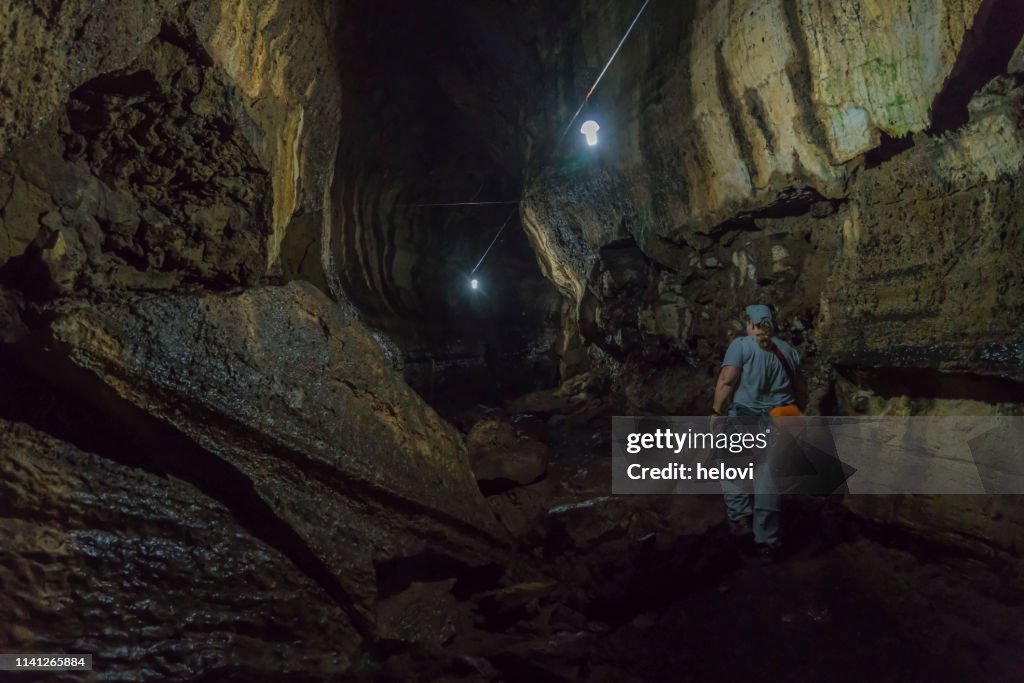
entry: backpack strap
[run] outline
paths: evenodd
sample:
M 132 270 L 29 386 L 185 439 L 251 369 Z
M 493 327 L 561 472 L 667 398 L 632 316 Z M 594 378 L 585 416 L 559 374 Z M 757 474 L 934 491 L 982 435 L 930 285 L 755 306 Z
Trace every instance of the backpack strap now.
M 771 342 L 771 351 L 780 362 L 786 374 L 791 386 L 791 390 L 795 400 L 797 389 L 797 383 L 795 374 L 793 369 L 784 355 L 775 343 L 773 339 Z

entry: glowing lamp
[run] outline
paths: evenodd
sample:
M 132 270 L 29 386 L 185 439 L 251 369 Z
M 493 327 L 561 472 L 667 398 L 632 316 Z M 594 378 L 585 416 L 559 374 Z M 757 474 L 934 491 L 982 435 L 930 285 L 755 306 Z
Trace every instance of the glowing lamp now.
M 600 127 L 595 120 L 589 120 L 584 122 L 580 130 L 580 131 L 586 138 L 588 146 L 595 146 L 598 141 L 597 133 Z
M 479 283 L 477 279 L 473 278 L 470 282 L 470 288 L 477 291 Z

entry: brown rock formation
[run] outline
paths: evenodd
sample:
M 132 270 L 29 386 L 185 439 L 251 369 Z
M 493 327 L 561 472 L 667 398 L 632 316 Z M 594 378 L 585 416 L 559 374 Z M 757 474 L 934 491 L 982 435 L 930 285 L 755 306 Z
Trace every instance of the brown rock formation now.
M 386 558 L 450 552 L 468 561 L 484 561 L 500 547 L 494 522 L 486 512 L 467 465 L 465 451 L 453 429 L 413 394 L 388 365 L 374 337 L 309 285 L 295 283 L 283 288 L 254 289 L 239 296 L 154 298 L 141 299 L 128 308 L 106 307 L 73 313 L 54 322 L 53 336 L 56 352 L 144 413 L 169 424 L 212 457 L 220 458 L 251 482 L 257 496 L 306 543 L 360 609 L 374 598 L 373 564 Z
M 353 648 L 378 638 L 377 586 L 394 571 L 416 576 L 420 562 L 443 562 L 466 571 L 491 565 L 506 553 L 503 534 L 476 487 L 460 437 L 405 385 L 368 329 L 310 284 L 294 283 L 284 287 L 257 288 L 237 295 L 139 297 L 131 303 L 80 307 L 58 317 L 46 332 L 38 331 L 4 353 L 12 389 L 24 396 L 16 405 L 7 397 L 2 411 L 89 444 L 103 456 L 74 456 L 105 463 L 95 477 L 137 477 L 140 469 L 185 482 L 178 488 L 201 501 L 174 505 L 227 510 L 248 527 L 257 551 L 283 557 L 293 564 L 294 599 L 316 601 L 318 609 L 343 615 L 311 641 L 323 638 L 325 653 L 301 664 L 319 678 L 347 668 Z M 47 604 L 42 587 L 25 588 L 32 610 L 6 605 L 7 623 L 18 632 L 19 646 L 32 650 L 68 640 L 86 606 L 80 599 Z M 116 637 L 81 645 L 101 659 L 104 672 L 114 666 L 176 669 L 180 662 L 165 663 L 161 651 L 170 634 L 132 621 L 131 637 L 148 648 L 129 657 L 118 655 Z M 248 669 L 269 677 L 290 667 L 279 650 L 273 662 L 255 659 L 247 669 L 244 646 L 227 645 L 223 660 L 196 660 L 183 651 L 181 662 L 207 674 L 223 669 L 243 680 Z M 263 594 L 249 583 L 234 586 L 227 567 L 219 580 L 196 586 L 196 601 L 215 589 L 218 604 Z M 68 557 L 89 552 L 88 535 L 76 534 L 77 518 L 52 513 L 50 534 L 65 534 Z M 191 549 L 215 562 L 224 540 L 200 535 L 189 537 Z M 51 509 L 39 498 L 20 501 L 0 526 L 14 525 L 32 509 Z M 27 429 L 9 428 L 45 453 L 69 449 Z M 38 621 L 45 602 L 57 616 L 68 610 L 67 630 L 48 631 Z M 17 380 L 24 368 L 58 388 L 56 396 L 34 399 L 33 379 Z M 35 552 L 16 537 L 4 549 L 18 563 Z M 122 591 L 109 597 L 111 610 L 127 611 L 135 598 Z M 137 504 L 160 507 L 165 494 L 150 496 L 154 483 L 147 483 Z M 146 581 L 179 581 L 186 591 L 188 565 L 165 578 L 147 575 Z M 36 452 L 19 446 L 8 453 L 13 468 Z M 204 648 L 201 638 L 176 632 L 187 650 Z M 285 629 L 302 629 L 305 622 L 281 613 Z M 182 615 L 167 606 L 165 631 Z M 90 405 L 83 425 L 72 404 Z M 227 632 L 243 637 L 245 628 L 225 624 Z M 76 483 L 63 491 L 94 487 L 100 483 Z M 27 485 L 16 480 L 11 485 L 16 493 Z M 306 611 L 303 619 L 329 619 Z M 109 526 L 114 520 L 89 522 Z M 242 558 L 237 573 L 250 561 Z
M 189 680 L 200 674 L 235 681 L 275 680 L 281 675 L 324 678 L 347 670 L 360 639 L 342 608 L 289 557 L 243 527 L 228 508 L 184 482 L 124 466 L 85 452 L 24 426 L 4 421 L 0 423 L 0 583 L 0 614 L 5 615 L 0 647 L 4 651 L 89 652 L 105 677 L 158 677 L 165 680 Z
M 737 1 L 651 7 L 583 114 L 600 119 L 605 136 L 598 148 L 586 149 L 571 138 L 532 158 L 525 190 L 524 221 L 543 268 L 567 299 L 562 372 L 610 366 L 634 410 L 701 414 L 708 409 L 714 373 L 745 304 L 757 300 L 776 304 L 785 334 L 802 350 L 812 380 L 813 410 L 837 411 L 843 374 L 866 368 L 907 372 L 901 386 L 930 386 L 932 370 L 941 370 L 958 389 L 927 399 L 918 393 L 907 400 L 922 414 L 1012 412 L 1004 383 L 1024 380 L 1020 294 L 1021 222 L 1021 94 L 1012 55 L 1024 33 L 1019 7 L 1013 2 L 800 3 Z M 574 50 L 555 61 L 579 78 L 575 92 L 583 92 L 621 35 L 605 28 L 628 25 L 632 11 L 621 7 L 600 16 L 596 2 L 581 18 L 583 28 Z M 931 504 L 915 526 L 949 530 L 961 516 L 971 528 L 988 528 L 1004 547 L 1018 544 L 982 500 Z M 562 126 L 579 101 L 560 93 Z M 892 386 L 864 385 L 860 391 L 892 391 Z
M 1021 283 L 1011 262 L 1020 249 L 1016 220 L 1022 198 L 1012 179 L 1020 170 L 1020 91 L 1012 78 L 997 78 L 976 94 L 961 91 L 962 101 L 952 102 L 948 93 L 985 74 L 1002 74 L 1022 28 L 1007 3 L 961 3 L 857 4 L 836 11 L 823 3 L 699 3 L 691 10 L 655 9 L 595 101 L 586 111 L 610 119 L 607 144 L 594 150 L 570 151 L 577 146 L 565 143 L 560 166 L 538 157 L 527 185 L 524 217 L 543 268 L 572 303 L 565 333 L 628 363 L 664 363 L 667 355 L 699 370 L 675 372 L 667 390 L 678 391 L 678 379 L 694 385 L 677 398 L 650 384 L 634 401 L 671 410 L 704 409 L 713 366 L 737 324 L 743 303 L 760 298 L 776 304 L 788 332 L 819 367 L 821 392 L 834 366 L 852 363 L 925 366 L 1022 376 L 1016 343 L 1021 330 L 1014 293 Z M 971 120 L 964 128 L 941 136 L 927 136 L 934 119 L 960 106 Z M 604 37 L 582 34 L 583 62 L 610 51 Z M 674 47 L 663 32 L 666 25 L 686 26 Z M 579 368 L 579 353 L 568 350 L 565 368 Z M 995 34 L 986 48 L 977 37 L 984 30 Z M 957 292 L 979 292 L 980 300 Z
M 322 216 L 339 132 L 334 122 L 341 98 L 327 28 L 332 21 L 316 3 L 285 3 L 242 0 L 232 4 L 159 2 L 93 7 L 81 2 L 4 8 L 4 29 L 15 38 L 3 44 L 4 78 L 0 90 L 8 94 L 0 151 L 9 153 L 0 174 L 2 212 L 0 262 L 21 255 L 34 240 L 45 263 L 60 262 L 59 290 L 65 291 L 89 258 L 88 284 L 136 289 L 166 288 L 196 281 L 209 285 L 252 282 L 278 263 L 281 244 L 294 217 Z M 97 263 L 101 252 L 113 252 L 111 262 Z M 324 273 L 318 257 L 308 268 Z

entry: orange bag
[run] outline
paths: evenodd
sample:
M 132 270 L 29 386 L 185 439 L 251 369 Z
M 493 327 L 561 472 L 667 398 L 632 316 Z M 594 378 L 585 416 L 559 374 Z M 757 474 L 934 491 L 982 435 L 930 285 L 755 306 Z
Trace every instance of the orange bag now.
M 771 408 L 770 415 L 774 417 L 799 417 L 805 415 L 796 404 L 786 404 L 784 405 L 778 406 Z

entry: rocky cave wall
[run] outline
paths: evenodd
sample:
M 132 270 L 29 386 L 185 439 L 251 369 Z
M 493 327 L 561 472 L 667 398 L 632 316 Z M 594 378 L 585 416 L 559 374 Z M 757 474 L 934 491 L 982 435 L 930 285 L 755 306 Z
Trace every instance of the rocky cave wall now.
M 343 132 L 331 198 L 335 223 L 331 244 L 343 297 L 354 301 L 370 323 L 395 340 L 407 380 L 436 405 L 466 406 L 550 386 L 557 378 L 557 361 L 550 351 L 559 332 L 561 297 L 540 271 L 515 209 L 522 187 L 522 159 L 516 147 L 500 134 L 467 130 L 466 116 L 454 98 L 473 98 L 474 82 L 458 83 L 453 94 L 446 89 L 447 74 L 458 73 L 470 57 L 459 48 L 474 29 L 464 24 L 482 12 L 447 3 L 407 3 L 394 1 L 352 5 L 343 16 L 340 58 L 347 94 L 342 107 Z M 432 206 L 439 203 L 504 201 L 503 205 Z M 480 259 L 506 221 L 507 225 L 482 263 Z M 476 292 L 469 287 L 471 273 L 480 283 Z
M 342 126 L 336 7 L 328 1 L 239 0 L 232 2 L 0 3 L 2 126 L 0 142 L 0 409 L 0 650 L 93 652 L 107 677 L 236 680 L 323 679 L 348 671 L 357 654 L 400 627 L 377 614 L 382 599 L 416 579 L 426 565 L 489 571 L 506 556 L 506 539 L 476 487 L 461 437 L 410 389 L 386 354 L 387 346 L 345 299 L 334 275 L 332 182 Z M 279 643 L 300 643 L 290 660 Z
M 429 389 L 428 362 L 480 358 L 480 325 L 520 354 L 556 341 L 564 378 L 590 368 L 610 372 L 630 411 L 705 412 L 716 367 L 747 300 L 769 299 L 808 360 L 817 411 L 887 414 L 1020 413 L 1024 362 L 1021 349 L 1022 72 L 1024 27 L 1010 0 L 842 3 L 745 0 L 654 3 L 584 113 L 602 120 L 602 145 L 590 151 L 558 136 L 633 15 L 633 6 L 587 0 L 575 8 L 528 1 L 479 8 L 424 3 L 406 15 L 399 4 L 267 0 L 23 3 L 0 1 L 0 288 L 0 366 L 7 388 L 0 402 L 0 586 L 0 648 L 42 650 L 59 642 L 104 658 L 113 674 L 188 677 L 198 671 L 227 680 L 328 677 L 346 671 L 366 644 L 403 638 L 401 618 L 387 619 L 387 600 L 443 566 L 443 576 L 495 573 L 509 558 L 507 540 L 472 478 L 462 438 L 409 388 L 399 371 Z M 922 497 L 848 500 L 864 514 L 933 533 L 1019 550 L 1024 516 L 1018 497 Z M 509 237 L 489 263 L 487 302 L 466 300 L 463 277 L 505 214 L 420 213 L 402 205 L 522 192 L 521 220 L 536 255 Z M 410 40 L 424 16 L 441 12 L 440 31 L 422 40 Z M 564 307 L 534 270 L 533 258 L 565 299 Z M 293 642 L 302 642 L 302 659 L 280 657 Z M 420 118 L 408 116 L 412 98 L 425 103 Z M 364 319 L 398 339 L 398 357 L 389 342 Z
M 281 243 L 293 221 L 307 215 L 322 216 L 339 133 L 335 120 L 340 98 L 339 74 L 328 45 L 331 6 L 314 3 L 250 3 L 243 0 L 233 3 L 114 3 L 95 8 L 86 3 L 5 3 L 9 39 L 4 42 L 6 115 L 11 121 L 0 144 L 7 160 L 2 187 L 20 204 L 4 208 L 4 262 L 22 254 L 34 240 L 45 251 L 45 240 L 38 240 L 31 217 L 46 210 L 83 215 L 62 218 L 62 225 L 86 222 L 90 226 L 64 232 L 65 242 L 80 238 L 73 258 L 83 259 L 93 232 L 90 219 L 113 226 L 121 245 L 101 245 L 124 288 L 162 289 L 188 280 L 253 282 L 278 263 Z M 158 255 L 172 251 L 171 263 L 132 264 L 150 252 Z M 155 281 L 131 271 L 176 272 Z M 225 225 L 234 244 L 216 244 Z M 199 262 L 214 262 L 225 259 L 203 274 Z M 104 181 L 99 188 L 89 175 Z
M 618 376 L 632 410 L 697 415 L 707 411 L 720 359 L 729 340 L 741 330 L 742 306 L 755 300 L 775 304 L 784 335 L 795 342 L 806 360 L 814 412 L 865 411 L 894 414 L 1020 414 L 1024 371 L 1021 276 L 1024 139 L 1020 61 L 1024 19 L 1015 1 L 849 2 L 734 1 L 652 4 L 581 116 L 601 122 L 601 144 L 587 149 L 576 130 L 556 139 L 638 8 L 585 1 L 577 18 L 578 38 L 550 60 L 547 148 L 531 157 L 524 199 L 525 224 L 545 271 L 568 299 L 561 367 L 567 375 L 598 366 Z M 957 529 L 998 539 L 1005 546 L 1019 546 L 1022 519 L 1016 498 L 907 500 L 892 498 L 848 501 L 872 514 L 921 528 Z M 878 380 L 899 373 L 900 383 Z

